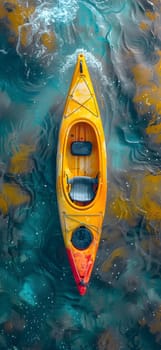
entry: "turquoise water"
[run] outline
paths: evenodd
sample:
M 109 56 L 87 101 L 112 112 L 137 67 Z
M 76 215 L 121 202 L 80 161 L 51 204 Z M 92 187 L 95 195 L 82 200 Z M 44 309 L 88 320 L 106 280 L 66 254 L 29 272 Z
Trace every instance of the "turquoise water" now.
M 151 177 L 160 174 L 160 143 L 146 132 L 156 106 L 147 99 L 148 111 L 145 107 L 145 97 L 138 101 L 134 97 L 147 87 L 148 81 L 156 83 L 156 95 L 161 84 L 156 71 L 151 78 L 147 79 L 143 67 L 152 71 L 159 60 L 159 53 L 161 42 L 159 3 L 146 0 L 47 0 L 34 1 L 18 1 L 24 6 L 36 6 L 27 24 L 31 24 L 31 42 L 23 48 L 21 44 L 22 26 L 15 41 L 11 43 L 9 39 L 10 34 L 5 25 L 5 20 L 0 18 L 0 181 L 1 188 L 0 203 L 1 214 L 0 221 L 0 350 L 155 350 L 161 349 L 161 317 L 160 211 L 160 182 L 152 182 Z M 56 175 L 56 153 L 58 132 L 66 96 L 77 56 L 81 51 L 85 54 L 99 103 L 106 139 L 108 158 L 108 188 L 107 207 L 99 251 L 87 294 L 82 298 L 78 294 L 67 259 L 62 238 L 58 214 L 55 183 Z M 54 32 L 56 44 L 52 51 L 47 51 L 39 41 L 40 34 Z M 143 82 L 138 78 L 133 69 L 136 65 L 140 67 Z M 159 208 L 152 217 L 153 208 L 151 204 L 155 199 Z M 149 187 L 145 187 L 144 175 L 149 176 Z M 141 27 L 142 21 L 151 29 Z M 159 125 L 160 111 L 157 120 L 154 124 Z M 154 193 L 149 190 L 154 186 Z

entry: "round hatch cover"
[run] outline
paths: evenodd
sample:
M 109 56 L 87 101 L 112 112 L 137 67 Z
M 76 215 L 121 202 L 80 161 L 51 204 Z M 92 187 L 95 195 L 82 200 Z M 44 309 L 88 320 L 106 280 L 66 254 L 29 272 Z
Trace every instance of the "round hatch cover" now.
M 91 243 L 93 239 L 93 237 L 91 231 L 84 226 L 80 226 L 80 227 L 76 229 L 73 233 L 72 238 L 71 240 L 74 247 L 80 250 L 83 250 L 88 248 Z

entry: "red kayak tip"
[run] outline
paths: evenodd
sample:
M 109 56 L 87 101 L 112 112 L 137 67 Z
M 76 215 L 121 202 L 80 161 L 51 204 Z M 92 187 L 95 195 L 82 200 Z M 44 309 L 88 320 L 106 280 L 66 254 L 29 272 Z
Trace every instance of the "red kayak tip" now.
M 78 290 L 80 295 L 82 296 L 86 294 L 87 288 L 85 285 L 80 284 L 78 285 L 77 286 Z
M 87 283 L 85 282 L 84 281 L 85 276 L 80 276 L 80 275 L 76 266 L 72 253 L 70 249 L 66 249 L 68 257 L 71 267 L 76 284 L 80 295 L 82 296 L 86 294 L 87 288 Z

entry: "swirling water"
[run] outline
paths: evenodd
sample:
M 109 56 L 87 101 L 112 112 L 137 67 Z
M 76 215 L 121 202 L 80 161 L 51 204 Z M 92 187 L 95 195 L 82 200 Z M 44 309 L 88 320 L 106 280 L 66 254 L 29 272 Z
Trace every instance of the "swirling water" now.
M 78 350 L 139 349 L 146 350 L 161 349 L 161 265 L 160 261 L 161 241 L 160 233 L 161 207 L 161 153 L 160 149 L 161 81 L 160 75 L 161 59 L 161 7 L 160 0 L 49 0 L 11 0 L 7 1 L 1 0 L 0 7 L 0 205 L 0 350 Z M 85 53 L 99 103 L 106 138 L 108 157 L 108 186 L 107 207 L 99 251 L 87 294 L 83 298 L 78 295 L 67 259 L 62 238 L 58 215 L 55 184 L 55 165 L 58 131 L 65 99 L 78 52 Z

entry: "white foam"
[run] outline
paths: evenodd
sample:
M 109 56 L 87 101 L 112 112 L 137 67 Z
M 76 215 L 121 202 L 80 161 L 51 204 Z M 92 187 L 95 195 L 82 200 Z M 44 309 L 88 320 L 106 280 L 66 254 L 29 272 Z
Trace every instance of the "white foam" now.
M 86 59 L 87 65 L 96 70 L 97 70 L 100 79 L 101 76 L 101 82 L 105 84 L 106 86 L 109 84 L 106 76 L 104 72 L 103 71 L 103 67 L 101 63 L 96 57 L 95 55 L 94 55 L 90 52 L 84 49 L 78 48 L 72 55 L 68 55 L 66 58 L 66 61 L 63 65 L 61 69 L 61 73 L 64 73 L 70 69 L 68 68 L 74 67 L 76 63 L 77 57 L 80 53 L 84 54 L 84 55 Z
M 47 27 L 53 23 L 59 22 L 64 23 L 68 23 L 74 20 L 77 14 L 78 8 L 79 8 L 77 0 L 58 0 L 55 6 L 49 6 L 47 2 L 42 4 L 36 8 L 35 12 L 31 15 L 31 22 L 34 24 L 40 25 L 40 23 Z

